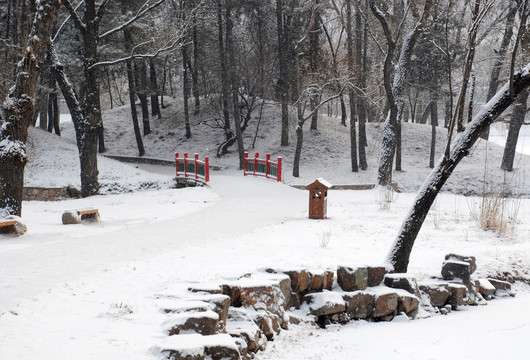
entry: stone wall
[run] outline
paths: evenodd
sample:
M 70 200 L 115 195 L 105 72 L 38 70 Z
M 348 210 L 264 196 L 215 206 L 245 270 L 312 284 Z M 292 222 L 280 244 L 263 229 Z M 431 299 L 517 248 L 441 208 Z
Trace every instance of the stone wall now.
M 27 187 L 24 187 L 23 200 L 26 201 L 54 201 L 66 199 L 71 198 L 80 198 L 80 191 L 73 187 L 53 188 Z

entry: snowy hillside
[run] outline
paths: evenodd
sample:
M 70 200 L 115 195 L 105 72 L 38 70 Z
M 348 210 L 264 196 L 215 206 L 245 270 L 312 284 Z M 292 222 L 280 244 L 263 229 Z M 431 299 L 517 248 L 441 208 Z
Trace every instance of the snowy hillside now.
M 276 104 L 266 103 L 263 109 L 263 116 L 259 126 L 255 149 L 252 145 L 258 124 L 257 116 L 252 119 L 245 133 L 245 148 L 251 155 L 258 151 L 262 156 L 269 152 L 273 159 L 279 156 L 283 157 L 284 164 L 283 179 L 286 184 L 306 184 L 322 176 L 333 184 L 374 184 L 376 179 L 382 128 L 381 124 L 367 124 L 369 146 L 367 150 L 368 170 L 352 174 L 349 153 L 349 129 L 340 125 L 340 117 L 322 115 L 318 131 L 311 131 L 306 123 L 301 163 L 300 178 L 294 178 L 291 174 L 296 140 L 293 123 L 290 135 L 290 146 L 280 147 L 280 110 Z M 145 157 L 172 160 L 175 152 L 192 154 L 199 153 L 201 157 L 209 155 L 211 164 L 226 169 L 236 170 L 238 163 L 236 147 L 232 147 L 230 153 L 220 158 L 216 157 L 217 149 L 223 138 L 223 131 L 219 128 L 212 128 L 216 114 L 205 110 L 202 114 L 192 118 L 192 139 L 186 140 L 184 136 L 184 125 L 181 110 L 175 102 L 169 102 L 169 106 L 163 110 L 163 119 L 151 118 L 152 133 L 144 137 Z M 442 190 L 462 194 L 482 194 L 485 179 L 493 188 L 506 181 L 516 194 L 528 194 L 530 189 L 526 183 L 525 168 L 528 156 L 516 155 L 514 173 L 505 174 L 500 168 L 503 148 L 495 143 L 479 140 L 469 157 L 463 160 Z M 398 182 L 400 190 L 407 192 L 416 191 L 430 172 L 429 159 L 431 127 L 427 125 L 403 123 L 403 171 L 394 173 L 394 180 Z M 128 105 L 104 112 L 107 155 L 138 156 Z M 33 134 L 35 148 L 32 154 L 35 159 L 28 167 L 26 184 L 36 184 L 42 177 L 64 182 L 65 177 L 55 171 L 57 164 L 48 165 L 46 161 L 57 161 L 57 155 L 45 156 L 45 152 L 55 148 L 62 149 L 69 146 L 62 142 L 53 145 L 49 143 L 50 139 L 37 135 L 38 131 Z M 116 181 L 105 160 L 101 160 L 100 179 L 103 184 L 110 184 Z M 62 136 L 73 144 L 75 137 L 72 125 L 67 116 L 63 116 L 62 127 Z M 445 149 L 447 133 L 441 126 L 437 131 L 437 142 L 436 161 Z M 69 164 L 68 169 L 74 172 L 78 170 L 76 149 L 65 159 Z M 135 181 L 144 183 L 150 180 L 134 177 Z

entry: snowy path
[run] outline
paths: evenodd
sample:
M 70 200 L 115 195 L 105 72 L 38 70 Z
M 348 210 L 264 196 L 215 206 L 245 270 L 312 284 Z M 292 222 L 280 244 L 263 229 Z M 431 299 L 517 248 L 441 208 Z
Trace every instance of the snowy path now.
M 23 211 L 29 232 L 22 238 L 2 238 L 0 250 L 0 313 L 8 311 L 21 300 L 30 298 L 55 286 L 73 282 L 87 276 L 106 271 L 121 264 L 132 264 L 164 254 L 190 248 L 205 248 L 211 243 L 229 241 L 228 237 L 240 235 L 251 230 L 278 223 L 304 211 L 306 192 L 292 189 L 265 179 L 243 178 L 219 175 L 210 184 L 218 197 L 210 190 L 200 189 L 172 190 L 152 193 L 136 194 L 134 205 L 130 207 L 127 195 L 96 198 L 53 203 L 25 203 Z M 102 221 L 86 226 L 65 226 L 60 223 L 61 212 L 70 208 L 80 208 L 89 205 L 99 208 Z M 172 213 L 167 220 L 157 221 L 161 214 L 155 212 L 152 219 L 146 219 L 146 215 L 137 213 L 143 211 L 142 203 L 153 212 L 163 202 L 167 202 L 168 197 L 173 197 L 177 210 L 169 209 Z M 192 207 L 191 213 L 180 217 L 183 210 L 189 213 L 189 209 L 178 209 L 179 200 L 181 207 Z M 45 228 L 46 235 L 32 230 L 40 227 Z M 153 204 L 153 197 L 166 196 Z M 178 197 L 182 192 L 187 193 L 183 200 Z M 190 198 L 188 193 L 196 194 L 197 199 Z

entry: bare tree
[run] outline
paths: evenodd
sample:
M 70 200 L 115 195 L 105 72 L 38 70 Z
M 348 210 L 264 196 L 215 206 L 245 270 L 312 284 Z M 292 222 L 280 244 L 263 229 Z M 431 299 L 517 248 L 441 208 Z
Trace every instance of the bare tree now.
M 393 272 L 407 272 L 411 252 L 416 238 L 435 198 L 460 161 L 468 154 L 471 148 L 479 138 L 481 133 L 509 106 L 514 102 L 514 97 L 525 91 L 530 85 L 530 63 L 523 70 L 513 76 L 513 81 L 508 81 L 500 91 L 480 110 L 471 123 L 469 123 L 451 148 L 449 153 L 445 153 L 424 183 L 414 201 L 409 213 L 406 217 L 387 257 L 387 261 L 393 268 Z M 510 82 L 512 85 L 512 91 L 510 91 Z
M 23 185 L 24 181 L 24 171 L 27 161 L 26 144 L 28 136 L 28 128 L 32 122 L 34 107 L 33 99 L 37 82 L 47 51 L 47 47 L 60 6 L 60 0 L 41 0 L 39 6 L 36 10 L 31 31 L 28 36 L 24 54 L 18 65 L 15 84 L 10 90 L 2 106 L 0 113 L 0 218 L 9 215 L 21 215 L 22 211 Z

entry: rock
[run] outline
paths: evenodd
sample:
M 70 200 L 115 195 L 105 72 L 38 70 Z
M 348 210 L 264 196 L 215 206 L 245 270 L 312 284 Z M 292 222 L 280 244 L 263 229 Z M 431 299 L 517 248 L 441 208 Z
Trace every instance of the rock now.
M 309 275 L 307 271 L 305 270 L 297 270 L 293 271 L 286 271 L 285 274 L 286 274 L 290 277 L 291 281 L 291 287 L 292 291 L 301 293 L 307 290 L 309 286 Z
M 291 292 L 290 299 L 289 303 L 288 308 L 291 308 L 300 309 L 301 303 L 301 301 L 299 293 L 295 292 Z
M 445 280 L 453 280 L 457 278 L 462 280 L 465 283 L 469 283 L 470 279 L 470 264 L 467 262 L 455 260 L 448 260 L 443 263 L 441 272 L 442 276 Z
M 236 307 L 240 307 L 241 305 L 240 296 L 241 292 L 241 288 L 236 285 L 232 285 L 225 284 L 221 285 L 222 290 L 222 294 L 226 295 L 230 297 L 231 304 L 229 305 Z
M 383 280 L 384 277 L 387 272 L 386 268 L 384 267 L 367 267 L 367 286 L 370 287 L 379 286 Z
M 191 335 L 180 335 L 168 337 L 160 346 L 161 352 L 170 359 L 181 360 L 181 359 L 190 360 L 202 360 L 206 359 L 217 360 L 237 360 L 241 359 L 236 340 L 225 334 L 207 336 L 203 336 L 196 334 Z
M 275 335 L 281 333 L 280 320 L 278 316 L 264 310 L 260 310 L 251 316 L 253 320 L 258 326 L 263 334 L 267 337 L 267 340 L 273 340 Z
M 310 313 L 317 316 L 329 315 L 344 312 L 346 309 L 346 304 L 342 294 L 337 292 L 325 291 L 327 292 L 314 293 L 306 295 L 304 299 L 309 305 Z
M 416 317 L 415 316 L 418 311 L 419 304 L 419 300 L 416 296 L 412 295 L 400 295 L 399 298 L 398 307 L 397 309 L 399 313 L 403 312 L 407 315 L 412 317 Z
M 205 312 L 199 312 L 187 313 L 189 312 L 175 314 L 171 319 L 166 322 L 166 327 L 168 328 L 168 332 L 170 336 L 183 333 L 188 334 L 194 332 L 203 335 L 212 335 L 216 334 L 219 317 L 217 314 L 210 310 Z
M 478 279 L 478 292 L 486 299 L 491 299 L 491 295 L 493 295 L 497 289 L 491 283 L 488 279 Z
M 357 291 L 352 293 L 348 293 L 344 295 L 344 299 L 346 303 L 346 312 L 351 318 L 358 319 L 369 319 L 373 311 L 375 299 L 375 295 L 367 293 L 361 291 Z
M 310 272 L 309 277 L 311 281 L 310 282 L 308 290 L 311 292 L 320 292 L 324 290 L 331 290 L 333 283 L 334 273 L 330 271 L 324 271 L 320 273 Z
M 205 345 L 204 350 L 206 356 L 205 359 L 218 360 L 240 360 L 241 358 L 237 346 L 234 341 L 234 347 L 228 347 L 224 345 L 210 344 Z
M 62 215 L 62 223 L 65 224 L 81 224 L 81 219 L 77 212 L 75 211 L 64 211 Z
M 454 254 L 449 254 L 445 256 L 445 260 L 453 260 L 467 262 L 470 266 L 469 270 L 471 275 L 472 274 L 477 270 L 476 260 L 475 256 L 466 256 Z
M 259 350 L 260 346 L 261 331 L 249 315 L 246 310 L 239 308 L 230 308 L 229 310 L 228 319 L 226 327 L 227 333 L 234 337 L 240 338 L 246 342 L 248 351 L 255 352 Z
M 284 312 L 285 298 L 278 282 L 276 284 L 257 286 L 247 286 L 242 283 L 240 290 L 240 301 L 242 306 L 247 307 L 252 307 L 257 310 L 263 309 L 282 317 Z
M 248 354 L 248 349 L 247 344 L 244 340 L 240 338 L 234 337 L 234 341 L 238 348 L 239 353 L 241 357 L 241 358 L 246 359 Z
M 358 290 L 365 290 L 367 287 L 368 278 L 367 267 L 361 267 L 354 269 L 349 267 L 339 266 L 337 270 L 337 281 L 342 290 L 348 292 Z
M 420 286 L 421 291 L 427 294 L 430 300 L 431 305 L 437 307 L 444 307 L 450 295 L 450 292 L 446 284 L 430 284 L 428 285 L 424 285 Z
M 510 291 L 511 289 L 511 284 L 508 282 L 489 278 L 487 279 L 493 287 L 497 290 L 503 290 Z
M 297 316 L 293 314 L 289 314 L 289 323 L 296 325 L 299 325 L 301 323 L 301 319 Z
M 192 286 L 188 287 L 188 291 L 195 293 L 200 292 L 212 294 L 223 294 L 223 290 L 221 286 L 219 285 L 211 284 L 213 285 L 203 284 L 199 284 L 196 286 Z
M 399 297 L 396 293 L 387 293 L 385 294 L 376 295 L 375 300 L 374 310 L 372 316 L 372 317 L 376 318 L 380 318 L 389 315 L 393 314 L 397 309 Z
M 417 282 L 415 278 L 406 274 L 395 273 L 391 274 L 386 274 L 384 277 L 384 285 L 388 287 L 398 289 L 402 289 L 418 297 L 420 296 Z
M 449 297 L 448 301 L 451 306 L 452 310 L 457 310 L 458 306 L 462 305 L 466 305 L 469 303 L 468 294 L 468 289 L 466 286 L 458 284 L 448 284 L 448 289 L 450 293 L 450 297 Z
M 218 314 L 219 318 L 218 329 L 219 332 L 225 332 L 226 322 L 231 301 L 230 297 L 226 295 L 218 294 L 212 294 L 208 295 L 202 295 L 191 299 L 195 300 L 199 300 L 206 303 L 210 306 L 211 310 Z

